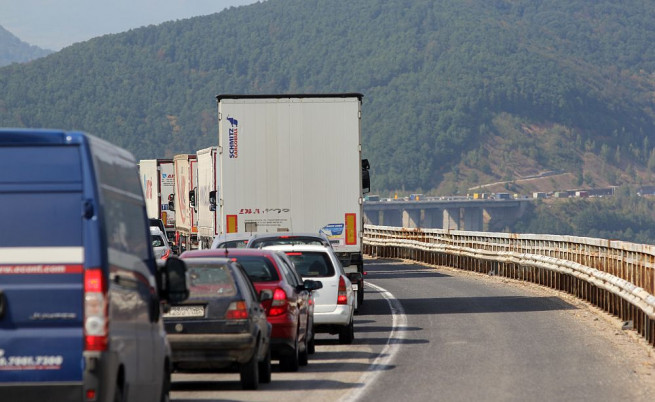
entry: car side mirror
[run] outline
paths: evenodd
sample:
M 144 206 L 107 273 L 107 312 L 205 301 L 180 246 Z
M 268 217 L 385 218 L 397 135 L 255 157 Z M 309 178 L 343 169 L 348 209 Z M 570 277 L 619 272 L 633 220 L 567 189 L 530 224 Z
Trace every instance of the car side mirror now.
M 312 291 L 317 290 L 323 288 L 322 282 L 313 280 L 304 280 L 303 284 L 303 288 L 308 291 Z
M 174 194 L 170 194 L 168 198 L 168 209 L 171 211 L 175 211 L 174 202 Z
M 353 273 L 348 273 L 347 276 L 350 281 L 354 283 L 359 282 L 363 279 L 362 273 L 358 272 L 351 272 Z
M 210 211 L 216 211 L 216 191 L 210 191 L 209 196 L 209 207 Z
M 168 303 L 175 304 L 179 303 L 185 300 L 189 297 L 189 290 L 187 286 L 187 269 L 184 261 L 176 257 L 169 257 L 160 272 L 161 277 L 159 289 L 160 300 L 167 301 Z

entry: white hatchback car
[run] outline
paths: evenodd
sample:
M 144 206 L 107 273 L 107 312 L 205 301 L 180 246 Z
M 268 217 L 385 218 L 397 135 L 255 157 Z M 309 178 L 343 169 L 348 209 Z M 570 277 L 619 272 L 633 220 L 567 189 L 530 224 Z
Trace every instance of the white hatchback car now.
M 155 257 L 159 263 L 164 263 L 171 254 L 171 249 L 166 236 L 158 227 L 150 226 L 151 241 Z
M 284 251 L 295 266 L 296 271 L 304 278 L 322 282 L 322 289 L 313 291 L 315 304 L 314 309 L 314 320 L 315 332 L 325 332 L 339 335 L 339 343 L 344 344 L 351 344 L 354 339 L 354 331 L 353 318 L 356 300 L 351 281 L 355 281 L 361 278 L 359 273 L 346 274 L 339 260 L 331 248 L 317 245 L 278 245 L 263 248 Z

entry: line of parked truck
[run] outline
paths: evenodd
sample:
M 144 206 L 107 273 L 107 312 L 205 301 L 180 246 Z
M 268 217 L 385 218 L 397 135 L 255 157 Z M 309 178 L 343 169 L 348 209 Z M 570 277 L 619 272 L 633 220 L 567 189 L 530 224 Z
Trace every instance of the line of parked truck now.
M 256 346 L 256 353 L 244 352 L 238 357 L 243 388 L 256 388 L 259 382 L 270 382 L 270 359 L 278 357 L 283 371 L 294 371 L 314 350 L 314 329 L 339 335 L 340 343 L 351 343 L 354 336 L 352 313 L 363 297 L 362 214 L 363 194 L 369 188 L 368 162 L 361 159 L 360 123 L 362 94 L 312 95 L 218 96 L 219 141 L 216 146 L 167 159 L 156 159 L 138 164 L 131 153 L 87 133 L 40 129 L 0 129 L 0 171 L 13 173 L 0 176 L 0 203 L 13 213 L 4 215 L 4 223 L 13 230 L 0 231 L 0 392 L 3 400 L 42 401 L 45 394 L 50 400 L 91 401 L 169 401 L 172 369 L 220 361 L 225 352 L 215 348 L 219 340 Z M 195 250 L 209 248 L 217 235 L 309 232 L 328 241 L 330 246 L 289 244 L 266 250 L 253 250 L 237 256 L 234 249 Z M 155 255 L 148 218 L 160 221 L 177 246 L 181 257 Z M 211 350 L 192 353 L 208 337 L 200 318 L 228 319 L 233 334 L 215 334 Z M 306 297 L 306 318 L 289 325 L 283 317 L 299 317 L 287 292 L 296 292 Z M 260 331 L 236 333 L 235 327 L 250 328 L 245 319 L 258 316 Z M 14 170 L 19 160 L 32 160 L 31 169 Z M 291 345 L 275 332 L 281 328 L 291 335 Z M 275 316 L 284 326 L 276 327 L 268 317 Z M 217 296 L 235 297 L 221 305 Z
M 217 96 L 219 129 L 218 144 L 199 150 L 194 154 L 177 154 L 170 158 L 140 160 L 139 165 L 149 218 L 162 219 L 175 252 L 210 248 L 215 237 L 222 234 L 288 232 L 321 233 L 327 237 L 347 271 L 364 273 L 362 253 L 363 205 L 364 195 L 370 189 L 369 162 L 361 157 L 361 137 L 360 128 L 362 95 L 355 93 L 323 95 L 221 95 Z M 363 279 L 358 286 L 358 302 L 363 303 Z

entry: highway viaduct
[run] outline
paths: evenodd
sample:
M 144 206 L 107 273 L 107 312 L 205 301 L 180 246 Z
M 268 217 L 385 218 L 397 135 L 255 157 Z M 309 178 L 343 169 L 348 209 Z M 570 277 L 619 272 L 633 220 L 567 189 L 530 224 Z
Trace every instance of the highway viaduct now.
M 451 230 L 482 231 L 500 231 L 520 218 L 523 214 L 529 202 L 533 202 L 533 199 L 525 199 L 493 200 L 463 199 L 436 199 L 413 201 L 398 200 L 388 201 L 364 201 L 364 222 L 376 225 L 412 228 L 431 228 Z

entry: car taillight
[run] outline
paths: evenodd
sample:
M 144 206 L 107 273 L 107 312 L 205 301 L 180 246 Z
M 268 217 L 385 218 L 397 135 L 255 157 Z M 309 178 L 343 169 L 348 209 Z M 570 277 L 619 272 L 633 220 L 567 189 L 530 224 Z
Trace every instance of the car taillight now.
M 170 249 L 167 249 L 162 256 L 161 259 L 166 260 L 170 255 L 170 251 L 171 253 Z
M 268 316 L 276 316 L 281 315 L 285 313 L 287 309 L 287 296 L 285 291 L 280 288 L 276 288 L 273 294 L 273 298 L 271 302 L 271 306 L 268 312 Z
M 343 276 L 340 276 L 338 288 L 338 291 L 337 304 L 343 305 L 347 304 L 347 290 L 345 280 Z
M 106 288 L 106 283 L 102 269 L 86 269 L 84 273 L 84 348 L 88 351 L 102 351 L 107 350 L 108 344 L 108 324 Z
M 248 310 L 245 301 L 234 301 L 236 302 L 231 302 L 228 308 L 226 315 L 226 319 L 248 319 Z

